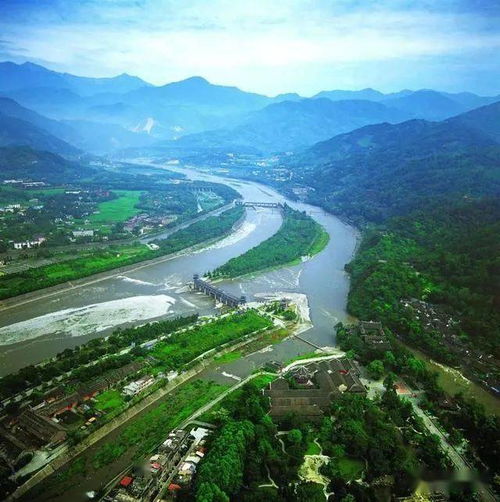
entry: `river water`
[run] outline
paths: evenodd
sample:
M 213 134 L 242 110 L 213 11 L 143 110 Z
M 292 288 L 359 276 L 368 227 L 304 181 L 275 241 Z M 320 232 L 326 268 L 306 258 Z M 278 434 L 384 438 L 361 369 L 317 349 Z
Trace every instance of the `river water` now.
M 245 218 L 230 236 L 201 250 L 190 252 L 120 275 L 115 275 L 77 288 L 65 290 L 18 305 L 14 305 L 0 312 L 0 377 L 29 364 L 37 363 L 67 348 L 82 344 L 92 338 L 104 336 L 118 326 L 128 326 L 197 311 L 201 314 L 215 313 L 214 301 L 201 294 L 188 291 L 187 284 L 195 273 L 202 274 L 241 254 L 274 234 L 281 224 L 281 213 L 275 209 L 257 209 L 247 208 Z M 297 209 L 304 210 L 325 227 L 331 239 L 325 250 L 311 259 L 300 264 L 260 274 L 253 278 L 221 282 L 219 287 L 238 295 L 245 294 L 250 301 L 272 293 L 302 293 L 307 295 L 313 327 L 301 336 L 321 346 L 334 344 L 334 326 L 337 321 L 346 319 L 346 304 L 349 282 L 343 266 L 352 259 L 357 240 L 357 231 L 334 216 L 307 204 L 290 201 L 269 187 L 253 182 L 232 180 L 188 169 L 181 169 L 189 178 L 228 184 L 237 190 L 246 201 L 284 202 Z M 269 350 L 231 363 L 229 372 L 242 377 L 266 360 L 286 360 L 298 354 L 311 351 L 312 347 L 296 339 L 288 339 Z M 226 377 L 219 375 L 221 382 Z

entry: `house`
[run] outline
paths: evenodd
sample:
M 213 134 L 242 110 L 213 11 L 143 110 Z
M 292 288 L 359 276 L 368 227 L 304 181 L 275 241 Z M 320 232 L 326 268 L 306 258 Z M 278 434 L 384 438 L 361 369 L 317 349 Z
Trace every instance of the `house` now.
M 39 409 L 38 414 L 48 417 L 55 417 L 58 415 L 75 408 L 80 400 L 78 392 L 75 392 L 68 395 L 57 400 L 51 402 Z
M 123 393 L 126 395 L 131 396 L 135 395 L 139 393 L 154 383 L 155 379 L 151 376 L 145 376 L 138 380 L 132 382 L 127 385 L 123 388 Z
M 313 384 L 312 386 L 292 389 L 288 380 L 284 378 L 279 378 L 270 383 L 269 388 L 264 393 L 270 400 L 271 407 L 270 414 L 274 419 L 281 420 L 291 413 L 298 415 L 313 421 L 320 421 L 333 399 L 345 392 L 366 394 L 366 389 L 359 379 L 359 369 L 353 361 L 347 358 L 338 358 L 307 365 L 306 371 L 296 371 L 291 375 L 293 379 L 295 374 L 304 379 L 308 373 Z
M 84 237 L 93 237 L 94 235 L 94 230 L 90 229 L 86 229 L 88 230 L 78 230 L 72 231 L 72 233 L 73 237 L 77 238 Z
M 63 427 L 45 416 L 35 413 L 32 409 L 28 408 L 18 417 L 18 426 L 26 432 L 42 445 L 49 444 L 60 443 L 66 439 L 66 433 Z

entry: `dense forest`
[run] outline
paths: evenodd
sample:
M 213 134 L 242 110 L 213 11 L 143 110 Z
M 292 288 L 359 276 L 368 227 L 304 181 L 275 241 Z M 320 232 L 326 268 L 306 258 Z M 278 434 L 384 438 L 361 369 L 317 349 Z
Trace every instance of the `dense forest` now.
M 451 313 L 460 320 L 455 333 L 463 344 L 482 348 L 487 352 L 499 356 L 500 338 L 499 290 L 500 278 L 499 238 L 500 234 L 500 202 L 496 199 L 466 200 L 445 207 L 436 203 L 426 209 L 389 220 L 385 225 L 366 232 L 363 242 L 355 259 L 348 267 L 352 280 L 348 306 L 350 311 L 359 318 L 379 319 L 400 334 L 407 336 L 412 343 L 428 351 L 435 357 L 449 363 L 456 363 L 458 356 L 450 351 L 444 341 L 442 334 L 425 327 L 423 318 L 419 319 L 406 309 L 401 299 L 416 298 L 432 303 L 446 305 Z
M 201 464 L 195 482 L 194 493 L 181 493 L 180 500 L 195 500 L 199 502 L 219 502 L 233 500 L 248 502 L 266 501 L 273 502 L 321 502 L 326 500 L 322 484 L 302 480 L 299 474 L 305 455 L 311 455 L 310 448 L 316 443 L 331 460 L 320 469 L 328 479 L 326 491 L 332 493 L 335 501 L 353 500 L 376 501 L 381 494 L 376 483 L 385 475 L 395 475 L 393 492 L 399 495 L 407 494 L 424 469 L 437 471 L 447 469 L 447 457 L 441 453 L 437 439 L 429 434 L 414 415 L 410 404 L 399 400 L 393 389 L 388 390 L 377 403 L 361 396 L 346 394 L 331 403 L 330 416 L 324 418 L 323 422 L 315 425 L 292 414 L 279 427 L 282 436 L 277 436 L 278 427 L 267 414 L 269 405 L 256 384 L 250 383 L 225 401 L 215 415 L 220 427 L 210 441 L 209 450 Z M 361 483 L 354 481 L 363 478 Z
M 285 206 L 284 211 L 284 219 L 282 225 L 276 234 L 261 243 L 240 256 L 231 259 L 225 264 L 219 267 L 208 275 L 214 278 L 221 277 L 236 277 L 255 272 L 272 267 L 280 266 L 292 263 L 304 256 L 315 254 L 323 249 L 328 241 L 328 233 L 307 214 Z
M 63 262 L 3 275 L 0 279 L 0 298 L 2 299 L 18 295 L 106 271 L 177 252 L 188 247 L 199 244 L 212 239 L 219 238 L 230 232 L 233 226 L 244 215 L 244 208 L 236 207 L 228 210 L 217 216 L 211 216 L 175 232 L 166 239 L 156 241 L 159 249 L 153 250 L 144 245 L 138 244 L 126 246 L 113 246 L 108 249 L 93 251 L 90 255 L 68 260 Z

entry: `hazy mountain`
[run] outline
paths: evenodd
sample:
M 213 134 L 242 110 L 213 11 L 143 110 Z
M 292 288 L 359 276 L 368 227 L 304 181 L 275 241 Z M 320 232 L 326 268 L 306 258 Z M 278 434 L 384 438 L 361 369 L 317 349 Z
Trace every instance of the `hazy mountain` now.
M 368 126 L 317 144 L 291 159 L 291 165 L 303 182 L 316 188 L 310 200 L 332 211 L 346 215 L 357 223 L 369 221 L 381 221 L 389 217 L 406 213 L 414 209 L 425 207 L 428 199 L 449 198 L 454 200 L 485 195 L 500 195 L 500 147 L 495 141 L 480 130 L 466 127 L 457 119 L 443 122 L 430 122 L 422 120 L 412 120 L 397 124 L 381 124 Z M 495 113 L 499 122 L 498 107 L 489 111 L 490 120 Z
M 147 146 L 153 143 L 154 139 L 144 132 L 135 132 L 127 130 L 118 125 L 100 122 L 80 121 L 59 121 L 48 118 L 22 106 L 10 98 L 0 98 L 0 114 L 25 121 L 50 134 L 80 149 L 94 153 L 107 153 L 113 150 L 128 147 L 140 147 Z M 67 148 L 61 149 L 60 144 L 52 142 L 47 142 L 46 136 L 44 142 L 35 144 L 27 141 L 26 136 L 29 126 L 21 127 L 21 132 L 16 128 L 17 138 L 11 137 L 11 144 L 28 144 L 36 148 L 45 149 L 63 154 L 68 154 Z M 13 134 L 12 123 L 10 129 L 10 134 Z M 33 139 L 33 134 L 30 134 L 29 138 Z
M 491 97 L 485 97 L 466 92 L 458 93 L 449 93 L 426 89 L 414 91 L 406 89 L 398 92 L 385 94 L 375 89 L 368 88 L 355 91 L 343 90 L 323 91 L 317 94 L 312 98 L 327 98 L 333 101 L 349 99 L 360 99 L 380 102 L 409 114 L 413 118 L 423 118 L 427 120 L 442 120 L 449 117 L 499 100 L 499 96 Z
M 0 113 L 0 146 L 28 146 L 35 149 L 57 153 L 68 156 L 74 156 L 81 153 L 78 149 L 59 138 L 40 128 L 30 122 Z
M 322 91 L 317 94 L 313 96 L 313 99 L 320 98 L 325 98 L 329 99 L 333 101 L 350 100 L 362 100 L 379 101 L 383 100 L 386 96 L 381 92 L 371 88 L 367 88 L 360 90 L 355 91 L 349 90 L 342 90 Z
M 412 115 L 416 118 L 424 118 L 428 120 L 441 120 L 463 112 L 467 107 L 445 96 L 438 92 L 430 90 L 421 90 L 405 96 L 387 98 L 384 103 Z
M 134 148 L 152 145 L 157 140 L 144 132 L 133 132 L 115 124 L 98 122 L 74 120 L 64 121 L 64 125 L 66 125 L 74 131 L 75 135 L 74 143 L 83 150 L 98 154 L 105 154 L 115 150 L 130 147 Z
M 446 120 L 446 123 L 464 126 L 475 131 L 479 131 L 487 135 L 500 144 L 500 100 L 492 104 L 478 108 L 452 118 Z
M 66 73 L 61 73 L 49 70 L 42 66 L 31 63 L 17 64 L 10 62 L 4 62 L 0 64 L 0 91 L 14 91 L 31 88 L 38 88 L 67 89 L 81 96 L 88 96 L 100 93 L 125 93 L 143 87 L 151 85 L 139 78 L 125 74 L 109 78 L 93 78 L 76 76 Z
M 34 111 L 22 106 L 12 99 L 0 97 L 0 113 L 4 115 L 12 117 L 26 121 L 70 143 L 77 139 L 76 131 L 69 126 L 59 121 L 48 118 Z
M 183 147 L 234 148 L 251 146 L 263 152 L 291 150 L 307 146 L 336 134 L 352 130 L 367 124 L 387 121 L 396 122 L 409 118 L 406 114 L 379 103 L 359 100 L 333 102 L 328 99 L 303 99 L 299 101 L 286 101 L 269 105 L 263 109 L 252 113 L 242 124 L 230 129 L 223 129 L 185 136 L 179 139 L 176 144 Z

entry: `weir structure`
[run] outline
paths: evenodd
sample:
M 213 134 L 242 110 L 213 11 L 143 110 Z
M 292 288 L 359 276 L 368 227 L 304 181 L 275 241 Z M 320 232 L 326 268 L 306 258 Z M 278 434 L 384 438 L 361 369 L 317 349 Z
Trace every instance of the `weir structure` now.
M 246 303 L 246 297 L 244 296 L 237 297 L 225 292 L 206 281 L 200 279 L 199 274 L 193 274 L 193 290 L 200 291 L 209 296 L 213 297 L 215 300 L 220 302 L 231 307 L 237 307 Z

